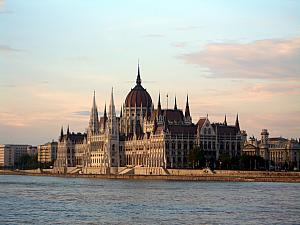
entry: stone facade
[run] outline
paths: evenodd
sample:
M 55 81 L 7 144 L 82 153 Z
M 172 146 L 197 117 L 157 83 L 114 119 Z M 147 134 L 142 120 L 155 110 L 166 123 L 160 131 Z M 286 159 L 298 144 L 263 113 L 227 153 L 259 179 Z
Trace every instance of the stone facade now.
M 0 145 L 0 167 L 13 167 L 19 161 L 20 157 L 26 154 L 32 155 L 37 153 L 36 152 L 37 147 L 29 145 L 9 144 L 3 144 L 5 145 Z
M 172 109 L 163 109 L 159 97 L 156 109 L 148 92 L 142 85 L 139 66 L 135 87 L 131 89 L 125 100 L 118 117 L 116 115 L 113 92 L 112 89 L 108 112 L 105 104 L 103 116 L 99 119 L 95 93 L 94 94 L 88 129 L 86 134 L 70 134 L 68 130 L 66 135 L 61 132 L 58 148 L 56 167 L 71 166 L 81 166 L 85 168 L 99 168 L 99 171 L 109 171 L 102 168 L 123 167 L 151 167 L 174 168 L 185 168 L 189 167 L 189 162 L 188 158 L 191 150 L 196 146 L 200 147 L 208 161 L 216 162 L 221 154 L 227 154 L 231 157 L 239 156 L 245 139 L 245 133 L 240 130 L 238 116 L 234 125 L 227 125 L 226 117 L 224 123 L 210 123 L 208 116 L 200 118 L 198 122 L 194 124 L 190 113 L 189 100 L 187 95 L 186 101 L 185 110 L 178 109 L 176 99 Z
M 42 163 L 49 163 L 56 160 L 57 157 L 56 156 L 57 154 L 58 142 L 52 141 L 53 142 L 49 142 L 42 145 L 38 145 L 38 161 Z
M 259 140 L 251 136 L 248 141 L 244 143 L 243 150 L 244 155 L 260 156 L 268 162 L 268 166 L 277 170 L 280 169 L 295 169 L 299 170 L 300 162 L 300 141 L 293 139 L 288 139 L 280 137 L 269 138 L 269 134 L 267 129 L 263 129 L 261 133 L 261 139 Z

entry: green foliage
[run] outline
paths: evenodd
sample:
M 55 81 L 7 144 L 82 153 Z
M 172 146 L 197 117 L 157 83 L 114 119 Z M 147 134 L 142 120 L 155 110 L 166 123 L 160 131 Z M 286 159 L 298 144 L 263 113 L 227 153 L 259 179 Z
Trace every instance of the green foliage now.
M 19 169 L 37 169 L 39 166 L 38 159 L 38 155 L 36 154 L 32 155 L 32 156 L 28 154 L 25 154 L 20 157 L 18 162 L 16 163 L 16 167 Z
M 188 157 L 189 163 L 192 168 L 201 168 L 205 166 L 206 159 L 205 161 L 205 159 L 203 150 L 201 150 L 201 148 L 197 146 L 195 146 L 190 152 Z
M 266 161 L 260 156 L 256 156 L 258 155 L 253 156 L 243 155 L 240 159 L 241 165 L 241 169 L 244 170 L 257 170 L 266 169 Z

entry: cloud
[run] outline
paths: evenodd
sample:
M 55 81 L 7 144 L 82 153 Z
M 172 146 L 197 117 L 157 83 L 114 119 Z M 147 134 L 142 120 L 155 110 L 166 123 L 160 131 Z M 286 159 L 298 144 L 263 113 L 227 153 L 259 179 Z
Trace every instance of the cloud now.
M 268 94 L 268 93 L 272 95 L 300 95 L 300 83 L 283 82 L 281 83 L 267 83 L 269 84 L 262 83 L 258 83 L 251 86 L 248 90 L 249 93 L 254 93 L 257 95 L 264 94 L 262 93 Z
M 162 34 L 147 34 L 142 36 L 144 38 L 162 38 L 166 36 Z
M 78 116 L 89 116 L 90 114 L 90 112 L 88 111 L 76 111 L 72 113 L 73 115 Z
M 175 42 L 177 43 L 173 43 L 172 46 L 178 48 L 184 48 L 188 45 L 187 44 L 186 42 Z
M 11 84 L 0 84 L 0 87 L 5 88 L 13 88 L 17 87 L 17 85 Z
M 7 45 L 0 45 L 0 54 L 2 53 L 6 54 L 4 53 L 19 52 L 21 51 L 21 50 L 13 48 Z
M 194 30 L 200 28 L 200 26 L 182 26 L 184 27 L 180 27 L 176 28 L 176 30 L 181 31 L 185 31 Z
M 204 67 L 209 68 L 211 73 L 209 77 L 220 78 L 235 78 L 258 79 L 300 79 L 300 37 L 292 39 L 288 40 L 269 39 L 256 41 L 244 44 L 236 43 L 215 43 L 207 45 L 204 49 L 197 52 L 186 54 L 180 56 L 186 63 L 198 65 Z

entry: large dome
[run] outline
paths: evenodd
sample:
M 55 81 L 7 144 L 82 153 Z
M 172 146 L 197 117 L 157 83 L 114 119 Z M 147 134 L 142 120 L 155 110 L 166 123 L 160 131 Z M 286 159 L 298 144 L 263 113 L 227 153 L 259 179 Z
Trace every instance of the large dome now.
M 125 106 L 128 107 L 136 107 L 134 106 L 140 107 L 141 105 L 144 107 L 151 107 L 152 103 L 152 101 L 151 97 L 147 91 L 142 87 L 141 82 L 139 67 L 138 68 L 138 73 L 136 81 L 136 86 L 132 89 L 131 90 L 127 96 L 125 102 Z

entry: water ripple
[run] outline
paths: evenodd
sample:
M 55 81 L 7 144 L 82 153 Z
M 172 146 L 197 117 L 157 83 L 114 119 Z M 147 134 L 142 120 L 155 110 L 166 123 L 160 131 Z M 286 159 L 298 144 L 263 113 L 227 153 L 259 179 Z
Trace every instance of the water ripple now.
M 71 178 L 41 177 L 0 175 L 0 224 L 171 224 L 299 224 L 300 218 L 300 206 L 299 202 L 300 192 L 300 184 L 282 183 L 241 183 L 219 182 L 190 182 L 119 180 L 75 179 Z

